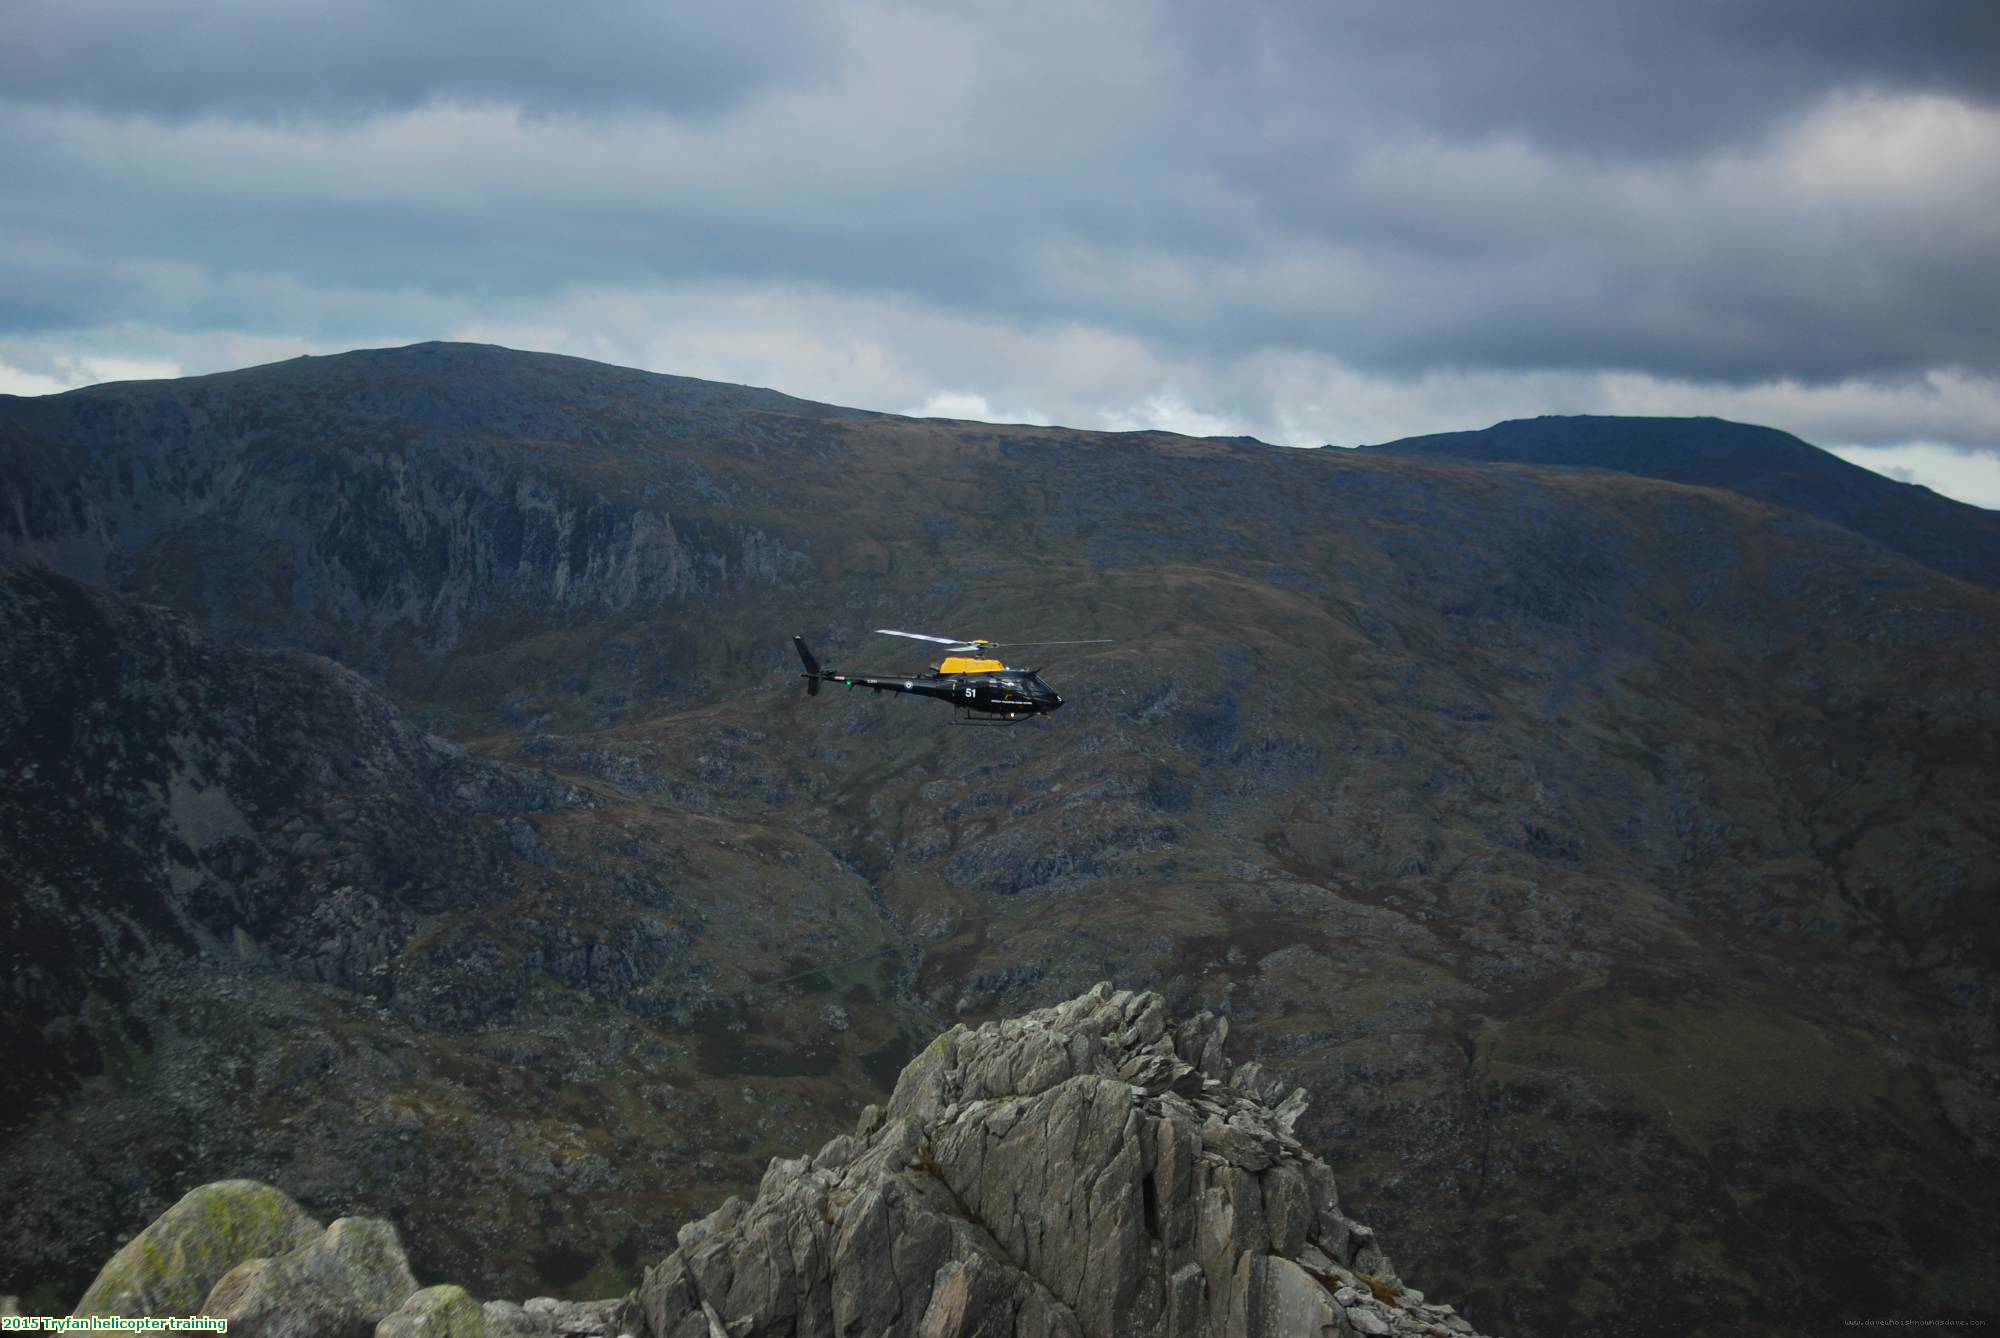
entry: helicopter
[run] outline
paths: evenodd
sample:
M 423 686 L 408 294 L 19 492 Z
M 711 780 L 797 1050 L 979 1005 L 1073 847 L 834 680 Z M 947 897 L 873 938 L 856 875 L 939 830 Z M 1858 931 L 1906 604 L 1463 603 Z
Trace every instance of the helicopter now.
M 821 683 L 842 683 L 849 687 L 933 697 L 953 704 L 965 724 L 1008 725 L 1054 712 L 1064 700 L 1039 677 L 1038 669 L 1014 669 L 989 655 L 1003 644 L 981 638 L 959 639 L 888 629 L 876 629 L 877 633 L 941 644 L 948 649 L 926 674 L 843 673 L 822 668 L 800 635 L 792 638 L 804 667 L 807 695 L 817 695 Z M 1017 647 L 1109 643 L 1109 639 L 1097 639 L 1006 644 Z M 995 718 L 972 719 L 975 714 Z

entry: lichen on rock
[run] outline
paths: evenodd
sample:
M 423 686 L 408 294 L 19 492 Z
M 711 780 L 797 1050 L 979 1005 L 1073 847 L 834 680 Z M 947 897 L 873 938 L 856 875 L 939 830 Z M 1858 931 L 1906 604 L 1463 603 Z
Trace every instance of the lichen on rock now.
M 77 1316 L 193 1314 L 221 1277 L 248 1260 L 288 1253 L 318 1237 L 323 1228 L 286 1195 L 270 1186 L 248 1179 L 207 1184 L 192 1190 L 123 1247 L 103 1267 L 74 1309 Z
M 285 1255 L 247 1260 L 219 1280 L 200 1308 L 204 1315 L 229 1321 L 229 1331 L 259 1338 L 312 1338 L 368 1330 L 403 1306 L 418 1289 L 393 1226 L 379 1219 L 341 1218 L 317 1238 Z
M 394 1312 L 381 1320 L 375 1330 L 375 1338 L 483 1338 L 481 1306 L 464 1289 L 455 1285 L 446 1284 L 424 1288 L 414 1293 Z

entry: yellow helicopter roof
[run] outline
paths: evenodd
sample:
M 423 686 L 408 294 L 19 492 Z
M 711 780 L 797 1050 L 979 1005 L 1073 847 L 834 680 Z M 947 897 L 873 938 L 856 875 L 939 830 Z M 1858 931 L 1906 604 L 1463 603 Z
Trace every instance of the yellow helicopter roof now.
M 1004 671 L 1006 667 L 1000 660 L 951 656 L 943 659 L 937 666 L 937 671 L 941 674 L 966 674 Z

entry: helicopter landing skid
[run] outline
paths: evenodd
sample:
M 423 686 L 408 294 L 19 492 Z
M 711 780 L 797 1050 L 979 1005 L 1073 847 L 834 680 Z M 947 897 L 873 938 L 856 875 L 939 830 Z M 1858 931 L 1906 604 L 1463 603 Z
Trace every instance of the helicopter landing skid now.
M 961 712 L 956 724 L 967 727 L 1011 727 L 1029 723 L 1036 719 L 1037 715 L 1032 714 L 1003 718 L 980 718 L 967 713 Z

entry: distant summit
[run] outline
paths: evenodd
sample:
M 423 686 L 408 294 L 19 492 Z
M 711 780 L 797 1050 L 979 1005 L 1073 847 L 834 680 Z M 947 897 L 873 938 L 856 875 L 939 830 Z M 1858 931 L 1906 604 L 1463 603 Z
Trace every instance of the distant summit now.
M 1461 460 L 1601 469 L 1730 491 L 1835 523 L 1940 571 L 1991 588 L 2000 587 L 2000 515 L 1947 498 L 1920 486 L 1896 482 L 1845 461 L 1784 431 L 1705 417 L 1548 416 L 1500 423 L 1486 429 L 1406 438 L 1369 448 Z
M 280 427 L 266 418 L 304 405 L 336 412 L 347 424 L 392 422 L 407 430 L 500 434 L 510 436 L 562 435 L 616 422 L 639 428 L 726 428 L 743 412 L 783 413 L 810 418 L 865 420 L 878 415 L 800 399 L 774 390 L 616 366 L 574 356 L 517 350 L 489 344 L 435 341 L 410 345 L 304 356 L 245 368 L 162 381 L 111 382 L 38 397 L 0 396 L 0 428 L 12 423 L 61 437 L 76 432 L 80 416 L 101 429 L 120 405 L 165 403 L 199 407 L 227 402 L 237 414 L 251 413 L 247 427 Z

